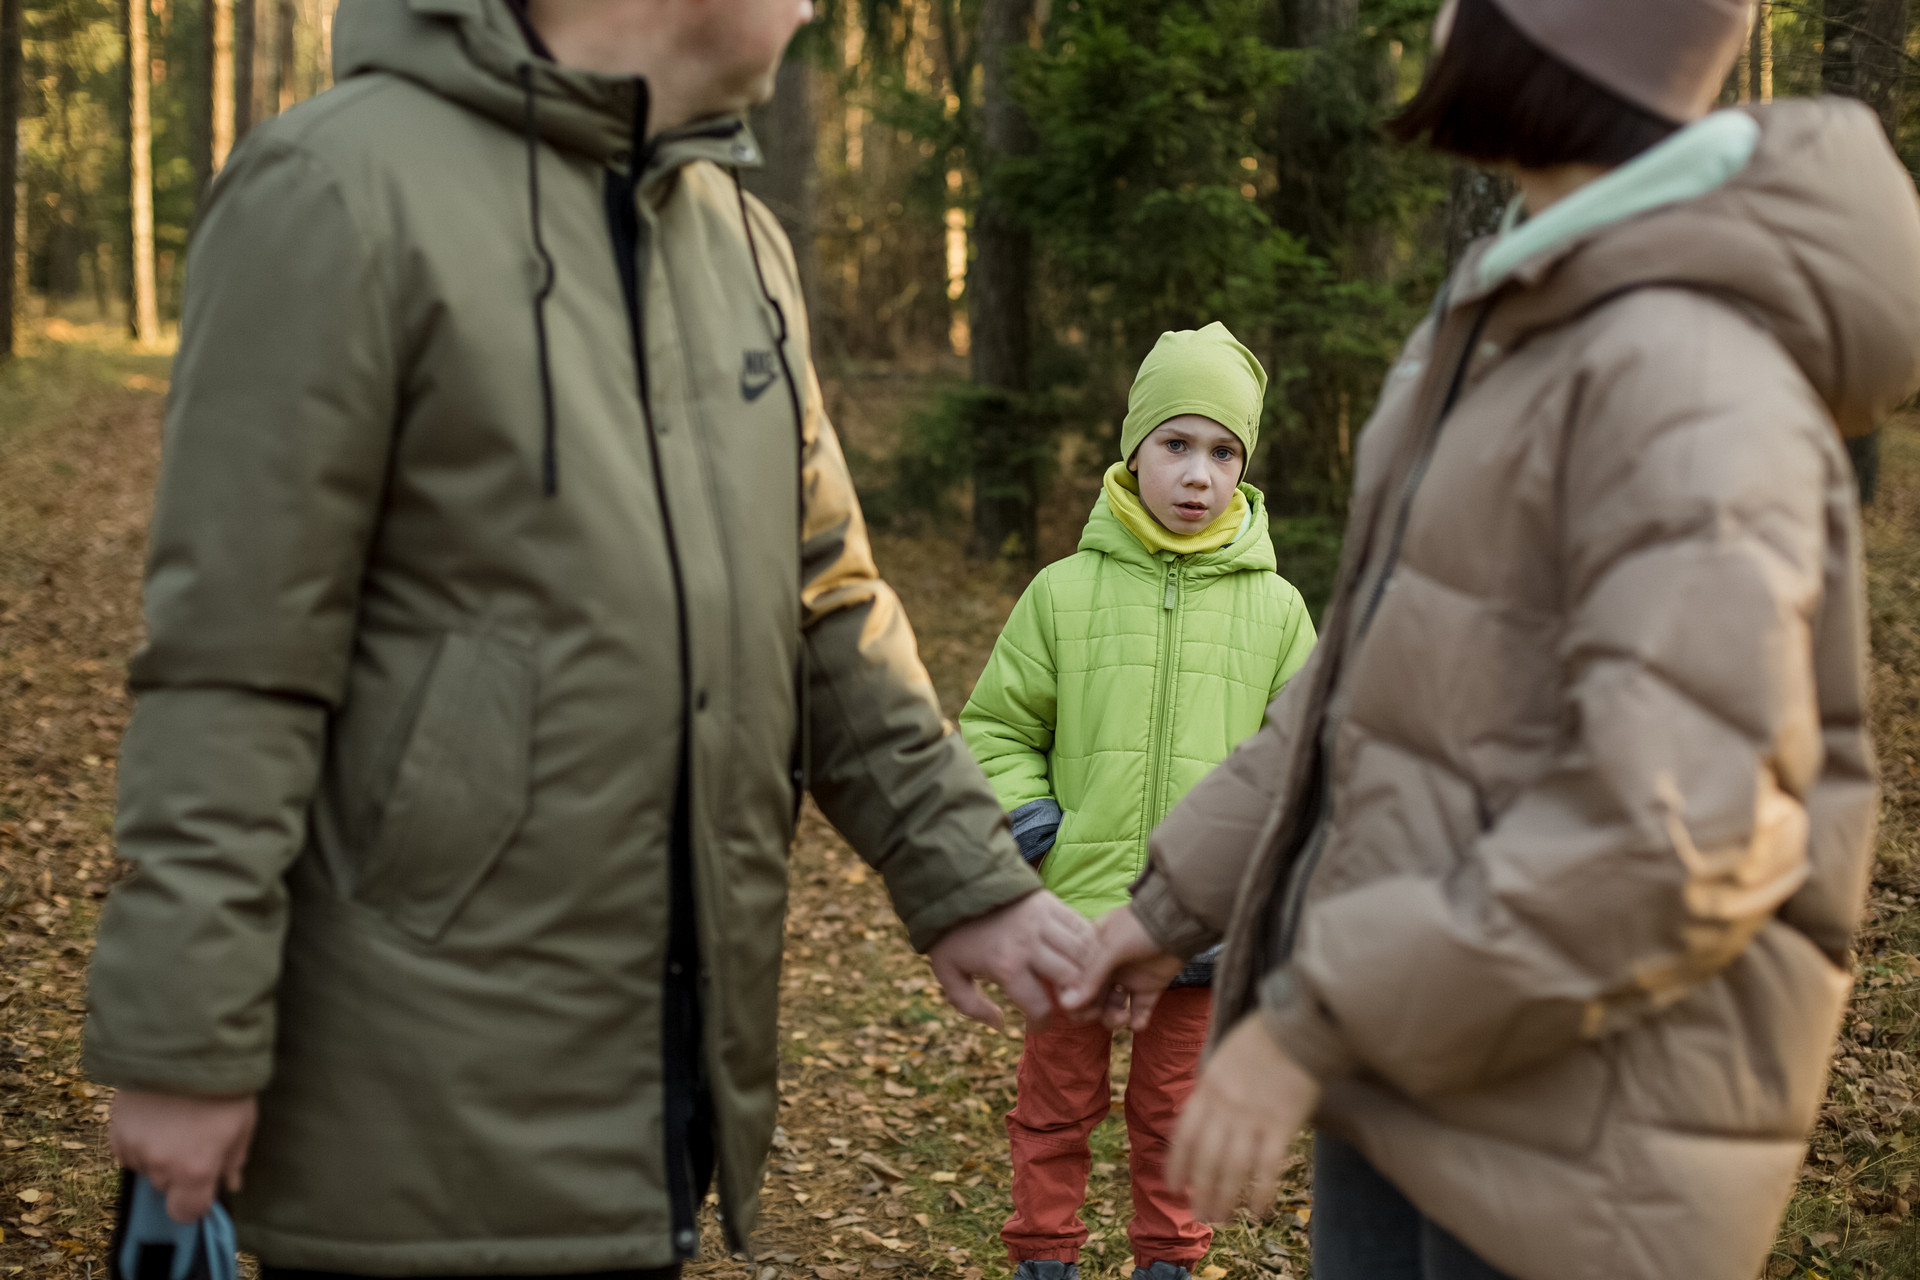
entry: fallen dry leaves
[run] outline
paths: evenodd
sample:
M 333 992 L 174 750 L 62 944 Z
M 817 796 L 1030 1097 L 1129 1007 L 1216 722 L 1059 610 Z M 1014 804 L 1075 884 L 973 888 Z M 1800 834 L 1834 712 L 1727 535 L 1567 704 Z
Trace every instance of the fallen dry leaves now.
M 109 846 L 114 751 L 125 719 L 124 660 L 137 642 L 136 592 L 165 361 L 76 344 L 50 345 L 0 375 L 0 1278 L 91 1277 L 99 1272 L 113 1177 L 103 1140 L 108 1095 L 78 1070 L 84 971 L 97 904 L 116 874 Z M 882 886 L 810 808 L 796 844 L 784 983 L 780 1122 L 752 1257 L 726 1257 L 714 1223 L 692 1276 L 772 1280 L 1005 1275 L 996 1233 L 1008 1210 L 1004 1128 L 1021 1036 L 970 1025 L 948 1008 L 887 907 Z M 1875 712 L 1889 788 L 1882 863 L 1861 941 L 1860 984 L 1808 1166 L 1768 1275 L 1920 1276 L 1920 1243 L 1902 1271 L 1920 1165 L 1913 1054 L 1920 1054 L 1920 889 L 1915 860 L 1920 797 L 1920 431 L 1906 423 L 1889 432 L 1882 506 L 1870 522 L 1878 677 Z M 877 551 L 915 621 L 947 713 L 956 713 L 1022 583 L 1015 573 L 969 566 L 938 539 L 877 538 Z M 1221 1231 L 1200 1280 L 1304 1279 L 1310 1198 L 1304 1161 L 1294 1167 L 1271 1225 L 1242 1221 Z M 1091 1280 L 1127 1274 L 1125 1137 L 1117 1117 L 1097 1131 L 1085 1271 Z M 1092 490 L 1080 476 L 1042 533 L 1049 552 L 1066 552 Z M 1127 1070 L 1124 1040 L 1116 1055 L 1116 1095 Z

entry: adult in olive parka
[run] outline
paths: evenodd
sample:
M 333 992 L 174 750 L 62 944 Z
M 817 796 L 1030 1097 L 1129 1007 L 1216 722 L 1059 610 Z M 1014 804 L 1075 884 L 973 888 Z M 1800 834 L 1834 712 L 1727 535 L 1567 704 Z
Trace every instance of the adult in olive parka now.
M 808 0 L 532 0 L 344 0 L 334 27 L 338 87 L 253 131 L 218 181 L 194 242 L 145 594 L 150 641 L 131 666 L 137 706 L 121 756 L 120 848 L 138 867 L 107 904 L 92 972 L 86 1065 L 117 1089 L 112 1145 L 190 1220 L 225 1183 L 242 1240 L 269 1269 L 415 1276 L 675 1271 L 698 1243 L 695 1211 L 712 1180 L 733 1241 L 749 1231 L 777 1104 L 775 1035 L 789 839 L 802 785 L 882 876 L 909 932 L 964 1012 L 997 1017 L 973 976 L 993 977 L 1040 1019 L 1089 929 L 1022 864 L 993 793 L 940 712 L 896 598 L 877 575 L 843 457 L 822 408 L 789 244 L 736 178 L 759 154 L 736 112 L 762 98 Z

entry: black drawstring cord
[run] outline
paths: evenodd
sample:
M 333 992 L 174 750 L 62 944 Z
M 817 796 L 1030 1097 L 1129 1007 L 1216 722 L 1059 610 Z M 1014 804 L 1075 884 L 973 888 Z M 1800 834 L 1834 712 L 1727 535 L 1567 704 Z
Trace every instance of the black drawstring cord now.
M 533 298 L 533 311 L 537 345 L 543 420 L 542 480 L 544 496 L 553 497 L 557 492 L 557 462 L 556 421 L 545 307 L 558 279 L 555 263 L 544 242 L 541 219 L 538 158 L 539 147 L 533 65 L 522 62 L 516 71 L 525 96 L 525 128 L 530 216 L 533 245 L 543 268 L 543 279 Z
M 806 521 L 805 432 L 798 384 L 794 381 L 785 350 L 789 332 L 785 311 L 769 287 L 761 263 L 741 175 L 736 168 L 732 173 L 750 257 L 761 294 L 774 313 L 777 324 L 775 352 L 786 384 L 793 416 L 797 456 L 797 516 L 799 523 L 799 584 L 802 634 L 796 671 L 796 709 L 799 720 L 792 769 L 795 820 L 809 783 L 810 737 L 807 713 L 808 660 L 804 635 L 806 566 L 805 561 Z

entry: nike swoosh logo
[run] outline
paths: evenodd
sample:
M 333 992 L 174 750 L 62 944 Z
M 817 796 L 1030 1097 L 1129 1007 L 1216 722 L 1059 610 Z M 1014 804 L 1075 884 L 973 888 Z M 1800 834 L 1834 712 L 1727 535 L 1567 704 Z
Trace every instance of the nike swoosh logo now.
M 741 377 L 740 390 L 745 400 L 750 403 L 756 400 L 778 380 L 777 375 L 770 374 L 760 379 L 756 380 L 744 372 Z

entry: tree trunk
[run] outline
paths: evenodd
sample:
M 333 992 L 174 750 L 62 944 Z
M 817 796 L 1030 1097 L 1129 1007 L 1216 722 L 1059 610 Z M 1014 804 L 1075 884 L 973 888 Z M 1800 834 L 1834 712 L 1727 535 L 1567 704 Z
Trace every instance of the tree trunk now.
M 0 259 L 0 360 L 12 355 L 15 347 L 14 320 L 19 307 L 18 291 L 24 288 L 24 281 L 17 277 L 17 170 L 20 102 L 23 76 L 21 21 L 23 0 L 0 0 L 0 227 L 6 236 L 4 257 Z
M 212 18 L 212 0 L 202 0 L 191 19 L 196 25 L 192 56 L 185 61 L 189 90 L 188 114 L 189 122 L 188 157 L 193 175 L 194 208 L 199 208 L 213 175 L 212 144 L 214 29 Z
M 1034 0 L 983 0 L 977 45 L 982 73 L 980 196 L 974 216 L 974 254 L 967 280 L 972 381 L 981 392 L 974 426 L 973 523 L 969 552 L 977 558 L 994 558 L 1006 554 L 1029 562 L 1037 552 L 1037 456 L 1025 410 L 1030 388 L 1032 237 L 1002 194 L 1001 161 L 1025 153 L 1030 146 L 1028 124 L 1014 94 L 1010 61 L 1015 50 L 1026 46 L 1034 12 Z
M 751 112 L 751 126 L 764 151 L 764 168 L 743 172 L 744 185 L 770 208 L 787 234 L 795 254 L 803 294 L 810 308 L 816 305 L 817 254 L 815 240 L 817 122 L 813 107 L 814 74 L 812 65 L 802 57 L 790 57 L 779 69 L 772 102 Z
M 211 9 L 212 49 L 211 65 L 212 69 L 210 104 L 212 173 L 217 174 L 224 166 L 236 139 L 235 32 L 235 0 L 208 0 Z
M 132 326 L 135 338 L 143 346 L 157 345 L 160 337 L 155 269 L 151 128 L 151 56 L 147 25 L 149 0 L 132 0 L 128 10 L 127 40 L 130 79 L 129 114 L 133 298 Z
M 1447 270 L 1450 275 L 1466 248 L 1474 241 L 1497 230 L 1503 214 L 1515 193 L 1511 180 L 1463 162 L 1455 162 L 1451 167 L 1445 232 Z
M 275 29 L 275 76 L 276 110 L 281 113 L 287 110 L 297 101 L 295 81 L 297 72 L 296 43 L 297 15 L 293 0 L 276 0 L 277 11 Z
M 1773 95 L 1773 57 L 1772 20 L 1773 0 L 1759 0 L 1747 53 L 1748 80 L 1747 85 L 1747 100 L 1760 103 L 1771 102 Z
M 255 90 L 256 0 L 230 0 L 233 4 L 233 142 L 236 146 L 251 127 L 255 117 Z
M 1860 98 L 1877 112 L 1890 137 L 1896 136 L 1902 105 L 1902 84 L 1906 70 L 1905 45 L 1909 15 L 1909 0 L 1829 0 L 1826 6 L 1822 71 L 1823 87 L 1827 92 Z

